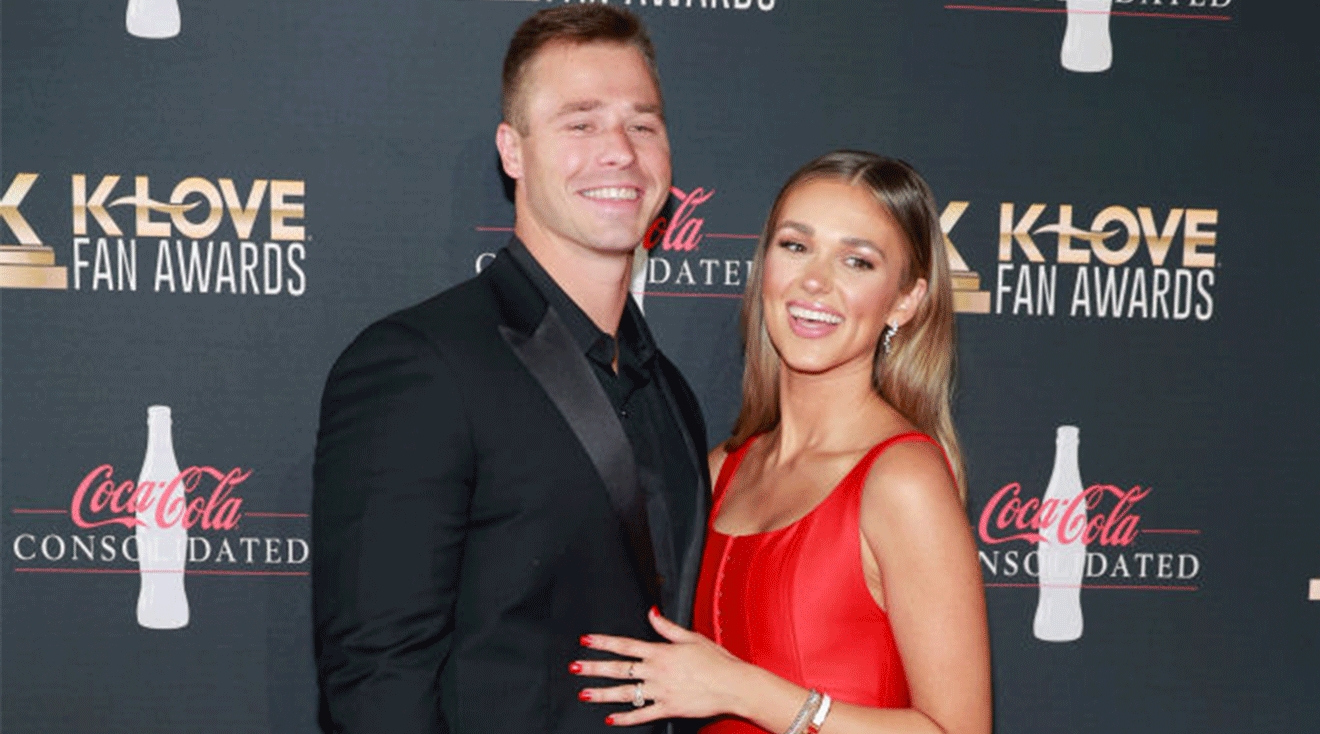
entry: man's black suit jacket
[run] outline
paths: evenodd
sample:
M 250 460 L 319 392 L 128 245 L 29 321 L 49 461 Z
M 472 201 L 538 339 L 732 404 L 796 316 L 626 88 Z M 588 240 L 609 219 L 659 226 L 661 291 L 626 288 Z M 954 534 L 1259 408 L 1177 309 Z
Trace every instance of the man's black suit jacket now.
M 570 661 L 591 656 L 579 643 L 580 634 L 600 632 L 655 639 L 644 615 L 651 603 L 622 519 L 639 486 L 629 443 L 603 389 L 561 319 L 505 250 L 478 277 L 368 327 L 336 361 L 324 390 L 314 473 L 313 526 L 313 584 L 315 639 L 323 729 L 386 734 L 611 731 L 602 721 L 612 708 L 579 702 L 575 692 L 589 682 L 567 673 Z M 667 402 L 686 431 L 687 454 L 671 460 L 693 462 L 697 484 L 665 488 L 665 523 L 652 523 L 654 543 L 670 543 L 681 567 L 665 572 L 661 608 L 671 619 L 688 626 L 709 502 L 703 423 L 695 397 L 673 364 L 660 354 L 658 371 Z

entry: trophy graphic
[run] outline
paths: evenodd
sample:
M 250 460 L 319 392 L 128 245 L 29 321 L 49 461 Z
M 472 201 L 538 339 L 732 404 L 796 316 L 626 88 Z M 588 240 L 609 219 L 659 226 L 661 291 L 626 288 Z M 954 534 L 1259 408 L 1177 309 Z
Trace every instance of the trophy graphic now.
M 126 29 L 132 36 L 148 39 L 163 39 L 175 37 L 179 34 L 181 26 L 180 12 L 177 0 L 129 0 L 126 13 Z
M 67 268 L 55 265 L 54 249 L 44 245 L 36 233 L 18 210 L 18 206 L 38 178 L 38 174 L 22 173 L 16 175 L 0 202 L 0 216 L 20 244 L 0 244 L 0 287 L 21 288 L 67 289 Z
M 1108 70 L 1112 63 L 1112 47 L 1109 28 L 1112 0 L 1067 0 L 1066 26 L 1060 54 L 1061 64 L 1065 69 L 1076 72 L 1102 72 Z
M 948 234 L 953 226 L 970 205 L 966 202 L 949 202 L 940 217 L 940 227 L 949 264 L 954 301 L 955 312 L 987 314 L 991 309 L 990 293 L 981 289 L 980 275 L 972 271 L 955 247 Z

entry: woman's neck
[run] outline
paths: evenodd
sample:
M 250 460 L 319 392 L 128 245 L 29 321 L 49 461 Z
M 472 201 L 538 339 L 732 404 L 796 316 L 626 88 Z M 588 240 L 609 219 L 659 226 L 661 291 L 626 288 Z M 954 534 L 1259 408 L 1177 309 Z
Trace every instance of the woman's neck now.
M 776 451 L 781 458 L 788 458 L 809 451 L 845 451 L 856 447 L 859 439 L 874 432 L 866 429 L 887 413 L 892 412 L 872 388 L 870 364 L 860 363 L 852 365 L 844 365 L 826 372 L 812 374 L 792 371 L 782 364 L 779 377 L 780 420 L 775 430 Z

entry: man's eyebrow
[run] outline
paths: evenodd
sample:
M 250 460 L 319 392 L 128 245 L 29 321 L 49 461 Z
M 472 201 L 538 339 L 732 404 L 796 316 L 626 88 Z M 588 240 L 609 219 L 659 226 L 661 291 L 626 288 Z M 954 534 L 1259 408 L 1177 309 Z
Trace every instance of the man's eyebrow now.
M 601 100 L 588 99 L 590 100 L 575 100 L 564 103 L 556 112 L 556 117 L 579 112 L 587 112 L 598 108 L 602 106 Z
M 571 100 L 560 106 L 554 117 L 560 117 L 571 114 L 596 110 L 603 106 L 603 101 L 596 99 Z M 657 102 L 640 102 L 633 105 L 634 112 L 641 114 L 653 114 L 663 119 L 663 106 Z
M 654 114 L 663 119 L 664 115 L 662 104 L 651 102 L 645 103 L 638 103 L 634 105 L 634 110 L 639 113 L 648 114 Z

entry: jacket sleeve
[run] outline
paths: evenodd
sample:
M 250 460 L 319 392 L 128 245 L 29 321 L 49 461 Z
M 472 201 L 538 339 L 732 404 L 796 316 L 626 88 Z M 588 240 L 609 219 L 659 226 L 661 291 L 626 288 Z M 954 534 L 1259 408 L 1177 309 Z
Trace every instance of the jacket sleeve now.
M 441 734 L 448 731 L 442 712 L 440 671 L 451 649 L 455 599 L 474 469 L 472 445 L 465 409 L 450 370 L 432 344 L 404 325 L 385 321 L 368 328 L 337 360 L 324 389 L 314 468 L 312 574 L 316 665 L 321 697 L 320 724 L 325 732 Z

